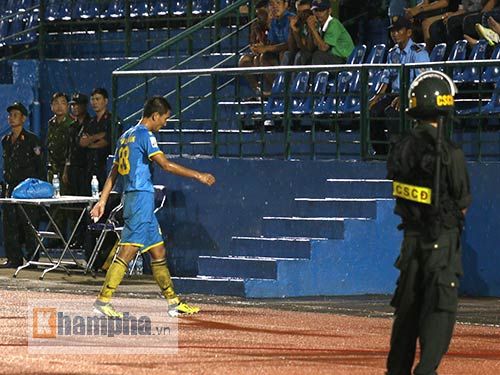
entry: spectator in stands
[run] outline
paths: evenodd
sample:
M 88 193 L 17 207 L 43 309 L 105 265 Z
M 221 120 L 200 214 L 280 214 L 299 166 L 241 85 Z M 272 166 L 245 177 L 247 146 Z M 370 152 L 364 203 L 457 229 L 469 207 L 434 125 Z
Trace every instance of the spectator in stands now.
M 330 15 L 331 8 L 329 0 L 313 0 L 311 8 L 314 15 L 307 18 L 307 24 L 312 36 L 316 49 L 313 53 L 311 61 L 313 65 L 320 65 L 343 64 L 354 49 L 354 44 L 351 36 L 339 20 Z
M 289 65 L 292 63 L 284 59 L 288 56 L 284 53 L 288 48 L 288 38 L 290 29 L 289 25 L 291 20 L 288 18 L 295 14 L 288 10 L 288 1 L 280 0 L 270 0 L 269 7 L 269 13 L 271 18 L 269 32 L 268 36 L 269 42 L 268 44 L 256 44 L 252 50 L 252 53 L 259 56 L 259 66 L 266 66 Z M 273 74 L 266 74 L 264 77 L 264 82 L 267 88 L 271 88 L 274 81 L 275 75 Z M 268 94 L 270 93 L 264 90 L 263 94 Z
M 69 98 L 67 94 L 62 92 L 57 92 L 52 95 L 51 102 L 51 109 L 54 115 L 48 122 L 47 135 L 46 139 L 48 170 L 48 181 L 52 182 L 54 175 L 57 175 L 60 181 L 60 195 L 68 195 L 68 185 L 62 179 L 64 172 L 66 161 L 66 154 L 69 135 L 69 130 L 73 120 L 69 114 Z M 65 233 L 66 228 L 67 218 L 64 212 L 60 211 L 56 213 L 54 208 L 54 219 L 58 227 Z M 60 240 L 51 240 L 48 247 L 57 247 L 62 244 Z
M 87 95 L 80 93 L 73 93 L 70 103 L 72 109 L 72 113 L 75 119 L 72 123 L 69 130 L 69 137 L 66 152 L 66 163 L 62 179 L 67 187 L 68 195 L 81 196 L 90 196 L 91 192 L 90 185 L 87 180 L 87 153 L 88 149 L 80 146 L 80 138 L 83 132 L 83 128 L 87 126 L 90 122 L 91 118 L 88 112 L 88 99 Z M 83 221 L 79 227 L 70 246 L 74 248 L 83 248 L 86 226 Z M 78 213 L 71 218 L 73 222 L 70 228 L 74 228 L 78 218 Z
M 239 61 L 238 66 L 243 68 L 264 66 L 265 62 L 270 62 L 272 67 L 278 65 L 278 60 L 274 54 L 265 52 L 263 53 L 259 53 L 261 46 L 265 46 L 270 44 L 268 36 L 269 33 L 270 19 L 268 12 L 268 0 L 262 0 L 257 2 L 255 8 L 256 16 L 256 20 L 252 23 L 250 31 L 250 48 L 251 54 L 242 56 Z M 255 75 L 247 75 L 245 76 L 254 92 L 260 95 L 260 90 L 261 88 L 258 80 Z
M 424 0 L 415 7 L 406 9 L 406 16 L 413 21 L 414 39 L 418 42 L 426 42 L 430 39 L 429 32 L 429 28 L 432 23 L 441 18 L 442 14 L 449 12 L 455 12 L 458 8 L 458 0 Z
M 95 88 L 91 94 L 91 105 L 95 115 L 87 125 L 83 127 L 82 134 L 80 138 L 80 146 L 88 149 L 87 154 L 87 166 L 86 185 L 89 186 L 93 175 L 97 176 L 99 183 L 99 189 L 102 190 L 107 176 L 106 170 L 107 164 L 107 159 L 111 152 L 111 135 L 112 131 L 111 114 L 107 109 L 108 99 L 108 91 L 104 88 Z
M 481 37 L 487 40 L 490 45 L 493 46 L 497 44 L 500 40 L 500 23 L 495 20 L 491 15 L 488 19 L 488 23 L 489 27 L 485 27 L 481 24 L 476 24 L 476 28 Z
M 390 0 L 388 8 L 388 15 L 390 19 L 395 16 L 400 16 L 405 15 L 405 9 L 407 8 L 408 2 L 409 1 L 403 0 Z
M 389 123 L 394 123 L 399 115 L 400 107 L 400 82 L 399 71 L 396 69 L 386 69 L 382 74 L 381 85 L 374 97 L 369 101 L 370 115 L 370 131 L 371 139 L 378 142 L 387 141 L 390 134 L 397 132 Z M 389 28 L 391 36 L 396 45 L 389 52 L 389 56 L 392 56 L 390 63 L 403 64 L 429 62 L 429 56 L 426 50 L 415 44 L 411 37 L 412 35 L 412 23 L 406 16 L 396 17 L 391 20 L 393 21 Z M 377 155 L 385 155 L 388 151 L 388 144 L 384 143 L 375 143 L 372 146 Z M 410 72 L 410 83 L 422 70 L 413 68 Z
M 468 15 L 464 17 L 462 26 L 463 30 L 463 38 L 467 40 L 470 46 L 476 44 L 477 40 L 481 38 L 476 28 L 476 23 L 481 23 L 482 19 L 486 16 L 491 12 L 495 11 L 498 6 L 498 0 L 489 0 L 484 3 L 483 7 L 479 13 L 475 13 Z M 487 23 L 484 24 L 487 25 Z
M 448 53 L 456 41 L 463 39 L 464 37 L 463 23 L 465 18 L 473 15 L 480 14 L 480 12 L 487 4 L 492 2 L 489 0 L 462 0 L 457 11 L 453 12 L 447 12 L 442 14 L 441 18 L 430 25 L 429 32 L 430 37 L 427 46 L 427 50 L 430 52 L 435 45 L 439 43 L 447 43 Z
M 474 29 L 476 30 L 478 38 L 484 38 L 492 45 L 496 44 L 496 36 L 492 33 L 488 29 L 495 31 L 498 21 L 500 21 L 500 1 L 496 0 L 489 0 L 490 9 L 482 11 L 478 18 L 467 19 L 467 27 L 472 28 L 473 22 L 477 22 L 474 25 Z M 473 39 L 473 31 L 469 31 L 471 32 L 471 39 Z M 474 43 L 474 39 L 469 42 Z
M 290 31 L 288 43 L 289 49 L 284 53 L 290 55 L 287 59 L 297 65 L 307 65 L 311 63 L 312 58 L 312 54 L 315 48 L 311 33 L 307 25 L 307 18 L 313 15 L 311 8 L 311 0 L 299 0 L 295 3 L 297 8 L 297 15 L 290 17 Z

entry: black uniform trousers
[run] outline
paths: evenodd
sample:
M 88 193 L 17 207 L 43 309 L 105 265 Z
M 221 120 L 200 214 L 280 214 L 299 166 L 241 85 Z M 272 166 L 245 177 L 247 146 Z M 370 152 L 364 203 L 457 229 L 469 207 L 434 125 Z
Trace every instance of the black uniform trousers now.
M 72 166 L 68 166 L 68 178 L 69 182 L 68 191 L 69 195 L 82 196 L 91 196 L 90 182 L 88 180 L 87 168 L 83 166 L 70 165 Z M 79 247 L 83 246 L 88 223 L 86 219 L 88 217 L 84 217 L 76 231 L 71 246 Z M 70 214 L 71 229 L 72 227 L 73 229 L 80 215 L 79 211 Z
M 419 362 L 414 371 L 414 375 L 437 375 L 436 371 L 442 358 L 448 349 L 455 323 L 458 300 L 458 277 L 462 274 L 460 241 L 458 230 L 449 230 L 442 233 L 436 241 L 425 240 L 418 232 L 409 232 L 405 233 L 400 255 L 395 265 L 400 271 L 397 288 L 391 303 L 396 309 L 391 338 L 391 346 L 387 362 L 387 375 L 411 375 L 415 356 L 417 339 L 419 340 L 421 353 Z
M 14 264 L 22 265 L 24 257 L 29 260 L 33 256 L 38 244 L 35 233 L 28 223 L 25 216 L 19 207 L 13 204 L 4 204 L 2 208 L 3 220 L 3 231 L 5 251 L 7 259 Z M 39 227 L 40 216 L 39 209 L 35 207 L 25 207 L 24 208 L 29 217 L 31 222 L 35 228 Z M 26 256 L 22 251 L 22 244 L 25 243 L 26 249 Z M 34 260 L 38 260 L 36 257 Z
M 399 113 L 395 109 L 390 106 L 392 102 L 396 97 L 396 94 L 388 94 L 379 99 L 370 110 L 370 138 L 372 142 L 372 147 L 377 155 L 386 155 L 389 150 L 389 139 L 392 134 L 398 133 L 399 129 L 398 127 L 399 119 L 398 117 Z

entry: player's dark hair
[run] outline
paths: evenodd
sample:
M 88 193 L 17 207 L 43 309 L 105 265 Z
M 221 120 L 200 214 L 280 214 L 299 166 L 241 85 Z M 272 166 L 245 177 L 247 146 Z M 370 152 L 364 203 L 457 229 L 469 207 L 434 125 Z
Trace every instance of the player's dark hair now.
M 165 98 L 161 96 L 153 96 L 146 101 L 144 105 L 143 112 L 143 117 L 147 118 L 152 116 L 156 111 L 161 115 L 171 111 L 171 106 Z

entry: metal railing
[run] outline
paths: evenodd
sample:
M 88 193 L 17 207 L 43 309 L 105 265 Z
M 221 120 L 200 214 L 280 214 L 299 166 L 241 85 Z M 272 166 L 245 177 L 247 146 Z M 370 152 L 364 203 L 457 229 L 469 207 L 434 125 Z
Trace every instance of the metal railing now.
M 370 114 L 368 109 L 369 91 L 365 89 L 355 92 L 336 93 L 332 89 L 329 95 L 339 98 L 357 97 L 360 103 L 360 110 L 348 114 L 339 109 L 320 114 L 295 115 L 289 112 L 294 98 L 290 91 L 291 74 L 306 70 L 313 74 L 327 69 L 332 77 L 337 77 L 339 72 L 360 72 L 361 88 L 369 87 L 368 70 L 398 69 L 402 83 L 400 95 L 401 103 L 406 103 L 409 71 L 416 68 L 441 69 L 451 75 L 454 69 L 461 69 L 473 66 L 479 69 L 479 74 L 488 67 L 498 65 L 496 60 L 469 61 L 400 65 L 384 64 L 317 66 L 300 66 L 241 69 L 235 68 L 114 71 L 113 81 L 120 80 L 124 85 L 127 80 L 135 81 L 139 76 L 145 83 L 154 79 L 154 86 L 144 87 L 135 91 L 136 101 L 142 101 L 152 93 L 160 93 L 166 96 L 174 107 L 173 129 L 168 127 L 159 134 L 160 143 L 167 153 L 183 156 L 190 155 L 205 155 L 211 157 L 264 157 L 289 159 L 298 158 L 316 159 L 320 158 L 337 159 L 341 158 L 370 159 L 384 158 L 371 152 L 370 125 Z M 498 160 L 500 156 L 500 142 L 497 138 L 497 128 L 491 122 L 498 122 L 497 113 L 480 113 L 471 115 L 457 115 L 456 120 L 448 123 L 448 133 L 451 138 L 464 147 L 469 158 L 476 160 Z M 266 99 L 260 98 L 249 102 L 246 97 L 243 75 L 254 74 L 261 77 L 265 74 L 287 73 L 284 93 L 278 96 L 284 101 L 282 113 L 265 114 Z M 495 89 L 493 83 L 472 82 L 463 84 L 456 100 L 457 108 L 478 104 L 490 98 Z M 399 132 L 411 127 L 411 121 L 400 111 Z M 132 126 L 141 116 L 137 112 L 134 116 L 128 116 L 127 126 Z M 298 96 L 315 98 L 310 90 Z M 197 81 L 196 88 L 189 84 L 195 77 Z M 121 113 L 119 107 L 115 107 L 119 116 Z M 332 87 L 336 85 L 335 80 L 331 80 Z

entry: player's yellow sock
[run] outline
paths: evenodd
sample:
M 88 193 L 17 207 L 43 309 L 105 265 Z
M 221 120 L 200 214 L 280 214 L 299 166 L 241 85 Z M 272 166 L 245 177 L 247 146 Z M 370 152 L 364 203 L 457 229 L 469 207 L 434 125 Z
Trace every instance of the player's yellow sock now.
M 151 262 L 153 277 L 156 282 L 160 288 L 167 301 L 172 300 L 177 298 L 177 297 L 173 288 L 173 285 L 168 268 L 167 268 L 165 258 L 160 260 L 156 260 Z
M 108 270 L 101 290 L 98 297 L 98 300 L 104 302 L 109 302 L 113 294 L 122 281 L 128 266 L 126 262 L 119 257 L 118 256 L 111 265 Z

